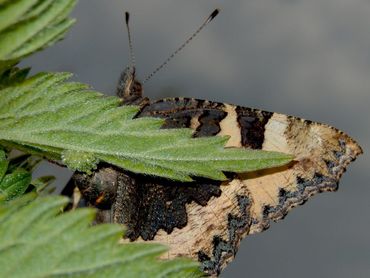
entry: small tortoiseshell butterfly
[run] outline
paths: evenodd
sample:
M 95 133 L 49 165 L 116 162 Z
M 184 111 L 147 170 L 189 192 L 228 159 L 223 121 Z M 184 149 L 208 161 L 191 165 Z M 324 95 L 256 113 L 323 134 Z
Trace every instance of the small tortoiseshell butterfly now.
M 126 240 L 135 241 L 152 241 L 164 244 L 170 247 L 166 258 L 185 256 L 200 260 L 204 272 L 216 276 L 235 256 L 241 240 L 248 235 L 260 232 L 268 228 L 271 220 L 276 221 L 283 218 L 292 208 L 305 202 L 310 197 L 320 192 L 337 190 L 339 180 L 349 163 L 362 153 L 360 146 L 350 137 L 342 131 L 327 125 L 277 113 L 233 105 L 189 98 L 170 98 L 152 101 L 142 96 L 142 84 L 136 79 L 134 65 L 123 73 L 118 85 L 117 94 L 125 104 L 135 104 L 140 106 L 140 111 L 135 117 L 160 117 L 166 119 L 163 128 L 190 128 L 194 130 L 194 137 L 226 135 L 230 136 L 227 147 L 248 148 L 287 153 L 295 155 L 295 162 L 283 167 L 240 174 L 228 174 L 229 179 L 223 182 L 206 179 L 196 179 L 191 183 L 181 183 L 159 178 L 132 173 L 106 164 L 100 164 L 98 169 L 91 175 L 75 173 L 65 192 L 71 189 L 71 185 L 78 187 L 86 204 L 99 208 L 97 222 L 113 222 L 126 224 Z M 210 21 L 219 11 L 215 11 L 206 22 Z

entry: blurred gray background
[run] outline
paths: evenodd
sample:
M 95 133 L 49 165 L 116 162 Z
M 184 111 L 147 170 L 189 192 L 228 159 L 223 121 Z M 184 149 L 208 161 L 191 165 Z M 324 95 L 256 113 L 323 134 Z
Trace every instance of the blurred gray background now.
M 195 30 L 214 8 L 221 8 L 221 14 L 179 55 L 168 66 L 144 86 L 145 94 L 150 97 L 179 96 L 194 97 L 236 104 L 289 114 L 329 124 L 341 129 L 357 139 L 366 153 L 352 164 L 342 179 L 339 192 L 322 194 L 313 198 L 305 205 L 294 210 L 281 222 L 273 225 L 267 232 L 245 238 L 235 259 L 223 273 L 221 277 L 337 277 L 370 277 L 370 187 L 369 154 L 370 131 L 370 0 L 248 0 L 219 1 L 205 0 L 146 0 L 80 0 L 73 14 L 78 21 L 64 41 L 25 60 L 22 65 L 31 65 L 34 73 L 40 71 L 69 71 L 75 74 L 74 79 L 92 85 L 95 89 L 108 94 L 113 94 L 120 71 L 128 64 L 128 46 L 123 21 L 123 10 L 129 10 L 132 15 L 131 24 L 137 61 L 137 71 L 140 77 L 146 76 Z M 70 174 L 66 169 L 58 169 L 59 183 L 66 182 Z M 44 165 L 37 173 L 42 174 L 50 168 Z

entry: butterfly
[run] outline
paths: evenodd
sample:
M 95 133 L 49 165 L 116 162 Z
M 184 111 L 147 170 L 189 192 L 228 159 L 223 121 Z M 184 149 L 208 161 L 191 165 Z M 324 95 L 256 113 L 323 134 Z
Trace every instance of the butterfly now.
M 349 163 L 362 153 L 362 149 L 353 139 L 343 132 L 331 126 L 282 114 L 228 104 L 190 98 L 168 98 L 152 101 L 142 95 L 143 85 L 136 79 L 135 67 L 129 67 L 121 76 L 117 89 L 117 94 L 122 100 L 123 104 L 134 104 L 141 108 L 135 117 L 159 117 L 165 119 L 164 128 L 192 128 L 194 137 L 226 135 L 230 137 L 226 146 L 231 147 L 283 152 L 294 155 L 295 159 L 292 163 L 281 167 L 240 174 L 227 173 L 228 181 L 217 181 L 196 177 L 192 183 L 183 183 L 129 172 L 108 164 L 101 163 L 96 171 L 91 174 L 75 173 L 64 193 L 76 186 L 82 195 L 78 203 L 99 208 L 96 223 L 107 222 L 121 223 L 126 225 L 125 241 L 148 241 L 160 243 L 169 246 L 169 250 L 162 258 L 174 258 L 180 256 L 190 257 L 199 261 L 204 272 L 211 275 L 218 275 L 235 256 L 242 239 L 249 235 L 261 232 L 269 227 L 270 221 L 277 221 L 285 217 L 292 208 L 302 204 L 317 193 L 337 190 L 339 181 Z

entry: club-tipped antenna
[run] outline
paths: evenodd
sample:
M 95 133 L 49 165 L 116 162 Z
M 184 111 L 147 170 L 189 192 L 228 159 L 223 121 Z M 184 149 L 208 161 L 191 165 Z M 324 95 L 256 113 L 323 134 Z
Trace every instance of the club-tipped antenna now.
M 175 56 L 192 40 L 196 37 L 201 30 L 219 14 L 219 9 L 215 9 L 210 15 L 198 29 L 176 50 L 159 66 L 150 74 L 144 79 L 143 84 L 153 77 L 153 75 L 154 75 L 159 71 Z
M 132 42 L 130 29 L 129 24 L 130 14 L 127 12 L 125 12 L 125 20 L 127 31 L 128 36 L 129 50 L 130 57 L 131 63 L 131 67 L 134 71 L 135 65 L 135 58 L 133 48 Z

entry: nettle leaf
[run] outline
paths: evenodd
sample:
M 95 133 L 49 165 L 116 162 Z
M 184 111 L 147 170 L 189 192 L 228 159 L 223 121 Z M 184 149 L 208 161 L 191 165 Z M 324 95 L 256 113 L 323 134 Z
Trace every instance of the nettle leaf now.
M 95 170 L 99 161 L 96 156 L 92 153 L 77 151 L 66 150 L 62 152 L 62 160 L 63 162 L 69 169 L 82 171 L 85 172 L 90 172 L 90 170 Z
M 0 69 L 5 68 L 12 64 L 16 63 L 19 59 L 28 55 L 36 51 L 44 48 L 54 43 L 62 38 L 74 21 L 68 18 L 69 14 L 76 3 L 76 0 L 19 0 L 15 1 L 0 1 Z
M 222 171 L 239 172 L 251 171 L 283 165 L 291 161 L 292 157 L 286 154 L 224 147 L 228 137 L 217 137 L 191 138 L 192 131 L 188 129 L 160 129 L 164 119 L 152 118 L 143 118 L 133 119 L 139 108 L 135 106 L 120 106 L 120 99 L 115 97 L 106 97 L 99 93 L 87 89 L 86 85 L 64 81 L 69 78 L 70 74 L 61 73 L 57 74 L 43 73 L 26 80 L 22 84 L 0 90 L 0 139 L 26 147 L 25 151 L 30 147 L 35 154 L 38 150 L 42 155 L 47 156 L 49 152 L 52 158 L 64 156 L 64 161 L 75 169 L 87 171 L 89 167 L 94 168 L 97 161 L 104 161 L 134 172 L 154 175 L 182 181 L 191 181 L 191 176 L 199 176 L 221 180 L 227 179 Z
M 6 154 L 3 150 L 0 149 L 0 184 L 3 179 L 3 178 L 5 175 L 8 168 L 8 165 L 9 163 L 7 159 Z
M 32 178 L 31 173 L 30 173 L 25 170 L 21 169 L 17 169 L 17 170 L 9 174 L 5 175 L 0 184 L 0 190 L 1 194 L 5 197 L 5 200 L 10 200 L 22 195 L 23 195 L 29 186 Z
M 21 168 L 17 168 L 10 172 L 9 171 L 9 161 L 7 158 L 6 153 L 2 150 L 0 150 L 0 202 L 5 200 L 6 201 L 10 200 L 23 195 L 29 186 L 31 181 L 31 173 Z
M 61 214 L 61 209 L 69 202 L 66 198 L 54 196 L 50 197 L 39 198 L 25 205 L 25 200 L 12 201 L 5 206 L 0 207 L 0 265 L 2 277 L 73 277 L 200 277 L 202 274 L 197 263 L 187 259 L 178 259 L 169 261 L 159 260 L 158 256 L 165 252 L 167 248 L 158 244 L 118 243 L 122 235 L 122 227 L 114 224 L 106 224 L 91 226 L 95 212 L 91 209 L 81 209 Z
M 5 70 L 1 73 L 0 74 L 0 89 L 2 89 L 8 86 L 15 85 L 24 81 L 26 78 L 30 70 L 30 68 L 21 69 L 14 67 L 16 68 L 10 68 Z
M 36 179 L 32 180 L 32 172 L 42 159 L 27 154 L 23 154 L 9 158 L 8 158 L 6 152 L 0 149 L 0 202 L 9 201 L 22 196 L 27 192 L 33 191 L 39 195 L 53 190 L 51 183 L 56 179 L 52 176 L 43 176 Z

